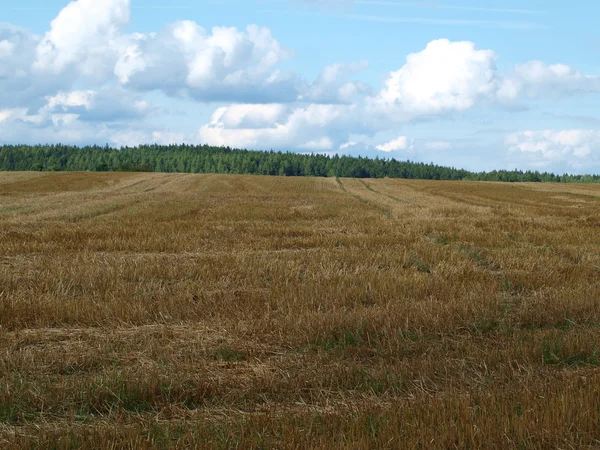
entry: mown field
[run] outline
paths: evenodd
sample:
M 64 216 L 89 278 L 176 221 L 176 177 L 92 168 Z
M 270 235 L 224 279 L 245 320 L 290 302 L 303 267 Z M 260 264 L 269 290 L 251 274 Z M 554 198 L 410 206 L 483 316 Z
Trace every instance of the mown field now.
M 575 449 L 600 448 L 600 185 L 516 184 L 205 175 L 96 173 L 0 173 L 0 448 L 398 448 Z

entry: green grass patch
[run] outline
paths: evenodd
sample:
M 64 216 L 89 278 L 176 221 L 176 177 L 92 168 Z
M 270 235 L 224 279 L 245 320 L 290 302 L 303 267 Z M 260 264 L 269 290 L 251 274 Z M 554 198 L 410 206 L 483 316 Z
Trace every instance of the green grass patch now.
M 368 190 L 372 192 L 376 192 L 369 184 L 362 180 L 359 180 L 364 187 Z
M 227 345 L 226 346 L 222 346 L 214 350 L 212 355 L 213 359 L 228 362 L 238 362 L 246 360 L 246 355 L 244 352 L 236 350 Z
M 450 240 L 444 235 L 440 235 L 435 239 L 435 243 L 439 245 L 443 245 L 445 246 L 450 244 Z
M 459 245 L 458 250 L 462 253 L 477 266 L 487 270 L 496 271 L 500 269 L 500 266 L 486 257 L 483 252 L 469 245 Z
M 14 205 L 16 206 L 12 206 L 1 208 L 0 209 L 0 215 L 15 213 L 23 210 L 27 208 L 24 206 L 18 206 Z
M 595 346 L 590 350 L 573 351 L 567 347 L 564 339 L 553 339 L 555 340 L 544 339 L 541 344 L 542 357 L 544 364 L 567 367 L 588 366 L 600 367 L 600 348 Z
M 424 273 L 431 274 L 432 272 L 430 266 L 425 263 L 416 253 L 413 253 L 410 260 L 411 264 L 419 271 Z

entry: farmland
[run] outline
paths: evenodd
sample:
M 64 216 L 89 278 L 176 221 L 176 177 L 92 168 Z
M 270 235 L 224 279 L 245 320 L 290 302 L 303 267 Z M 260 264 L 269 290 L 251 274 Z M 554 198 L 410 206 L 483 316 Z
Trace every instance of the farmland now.
M 483 183 L 460 181 L 377 180 L 148 173 L 10 173 L 0 173 L 0 448 L 321 448 L 599 448 L 600 434 L 600 185 L 543 183 Z

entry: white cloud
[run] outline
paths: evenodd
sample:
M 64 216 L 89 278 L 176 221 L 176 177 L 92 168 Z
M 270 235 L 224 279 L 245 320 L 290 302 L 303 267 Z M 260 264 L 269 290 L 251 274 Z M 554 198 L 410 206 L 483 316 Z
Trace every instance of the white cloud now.
M 349 141 L 340 145 L 339 149 L 342 150 L 344 150 L 354 146 L 358 145 L 358 143 L 353 141 Z
M 39 114 L 29 114 L 25 108 L 8 114 L 0 112 L 0 143 L 24 143 L 32 144 L 61 142 L 67 144 L 75 144 L 104 142 L 108 141 L 105 127 L 98 127 L 79 121 L 77 114 L 67 113 L 60 113 L 43 115 Z
M 71 113 L 48 113 L 44 115 L 39 113 L 31 115 L 24 109 L 16 110 L 0 110 L 0 143 L 16 143 L 35 144 L 49 142 L 58 142 L 79 145 L 111 143 L 116 146 L 136 146 L 142 144 L 157 144 L 165 145 L 185 142 L 192 143 L 196 141 L 182 133 L 165 130 L 156 130 L 142 124 L 134 126 L 114 127 L 101 123 L 83 120 L 79 114 Z
M 95 91 L 90 90 L 86 91 L 59 92 L 54 96 L 46 96 L 47 104 L 43 109 L 46 111 L 53 111 L 57 109 L 62 109 L 64 112 L 73 107 L 82 107 L 89 110 L 93 101 L 97 94 Z
M 303 149 L 314 150 L 328 150 L 332 149 L 334 145 L 332 141 L 329 137 L 322 137 L 317 139 L 310 141 L 299 146 L 299 147 Z
M 70 127 L 78 122 L 79 114 L 74 114 L 65 113 L 63 114 L 53 114 L 49 117 L 54 127 L 61 127 L 66 128 Z
M 348 129 L 358 129 L 361 125 L 358 119 L 360 115 L 355 105 L 336 105 L 314 104 L 302 107 L 290 108 L 280 105 L 251 105 L 249 112 L 244 110 L 246 106 L 234 105 L 217 109 L 213 114 L 210 122 L 199 129 L 199 140 L 213 145 L 226 145 L 245 148 L 280 148 L 295 149 L 299 148 L 324 150 L 338 146 L 347 139 Z M 269 115 L 278 115 L 274 123 L 262 120 Z M 249 113 L 253 120 L 245 120 Z
M 130 90 L 143 91 L 160 90 L 174 97 L 189 97 L 202 101 L 268 102 L 295 101 L 305 84 L 295 74 L 282 72 L 276 66 L 293 55 L 273 37 L 269 28 L 250 25 L 244 30 L 228 27 L 215 27 L 209 32 L 193 21 L 182 21 L 166 26 L 159 32 L 143 34 L 139 33 L 125 34 L 123 30 L 130 20 L 130 0 L 77 0 L 68 4 L 51 23 L 50 29 L 42 38 L 31 35 L 28 31 L 4 26 L 0 27 L 0 84 L 3 76 L 12 78 L 12 84 L 35 91 L 29 96 L 36 98 L 51 94 L 53 89 L 62 90 L 89 83 L 97 88 L 105 83 L 118 83 Z
M 407 149 L 409 144 L 407 136 L 402 136 L 383 144 L 376 146 L 376 149 L 381 151 L 388 152 L 396 151 L 401 150 Z
M 451 111 L 463 111 L 471 108 L 480 100 L 493 95 L 496 84 L 496 55 L 490 50 L 478 50 L 473 42 L 451 42 L 445 39 L 430 42 L 423 51 L 409 55 L 405 64 L 400 70 L 390 73 L 381 92 L 374 98 L 369 99 L 370 108 L 389 114 L 399 114 L 399 117 L 408 120 L 414 117 L 441 114 Z
M 39 38 L 26 30 L 12 25 L 0 24 L 0 40 L 1 44 L 0 55 L 0 103 L 1 107 L 20 108 L 27 107 L 32 103 L 37 102 L 54 89 L 61 82 L 50 75 L 43 77 L 36 78 L 32 76 L 32 63 L 35 57 L 35 51 Z
M 212 121 L 216 123 L 219 122 L 223 128 L 245 128 L 249 129 L 274 128 L 280 123 L 287 119 L 289 111 L 289 107 L 281 104 L 235 104 L 228 107 L 219 108 L 213 115 Z
M 89 106 L 82 110 L 81 106 L 75 109 L 81 116 L 81 120 L 88 121 L 102 122 L 127 121 L 146 118 L 152 113 L 158 113 L 161 109 L 154 107 L 152 103 L 142 97 L 138 94 L 131 92 L 119 87 L 106 86 L 97 91 L 91 96 Z
M 40 108 L 36 115 L 38 122 L 51 119 L 53 115 L 62 114 L 76 114 L 78 119 L 84 121 L 102 121 L 106 122 L 127 119 L 142 118 L 155 110 L 151 103 L 120 89 L 107 87 L 97 91 L 92 90 L 80 91 L 60 91 L 55 95 L 46 97 L 46 104 Z
M 342 81 L 368 68 L 368 64 L 365 60 L 357 63 L 338 63 L 326 66 L 314 82 L 309 86 L 305 88 L 303 93 L 299 96 L 299 100 L 323 103 L 349 103 L 356 99 L 357 96 L 368 93 L 369 89 L 367 85 L 359 81 Z
M 181 21 L 164 28 L 161 32 L 144 35 L 138 34 L 122 39 L 123 49 L 114 67 L 114 72 L 120 83 L 129 88 L 141 91 L 161 90 L 172 96 L 187 96 L 203 101 L 225 100 L 250 102 L 255 101 L 292 101 L 297 97 L 299 86 L 295 76 L 282 73 L 276 69 L 277 64 L 292 56 L 272 35 L 269 29 L 251 25 L 242 31 L 235 28 L 215 27 L 210 33 L 193 21 Z
M 7 58 L 12 55 L 16 46 L 16 44 L 15 43 L 8 40 L 0 40 L 0 59 L 3 59 Z
M 45 35 L 37 47 L 34 69 L 40 72 L 58 74 L 73 66 L 82 73 L 93 78 L 103 75 L 116 58 L 116 48 L 120 35 L 119 30 L 129 22 L 130 14 L 129 0 L 77 0 L 68 4 L 51 23 L 51 28 Z
M 355 64 L 338 64 L 326 67 L 301 100 L 316 102 L 328 100 L 328 104 L 313 103 L 306 106 L 284 107 L 280 104 L 258 105 L 235 105 L 219 108 L 213 115 L 211 121 L 199 130 L 200 139 L 211 144 L 238 146 L 249 148 L 313 148 L 328 149 L 348 143 L 350 133 L 363 133 L 371 134 L 391 127 L 394 122 L 408 122 L 417 118 L 433 116 L 471 108 L 481 100 L 495 96 L 496 81 L 495 54 L 488 50 L 478 50 L 472 42 L 453 43 L 444 39 L 430 43 L 422 52 L 408 56 L 406 65 L 399 70 L 390 74 L 381 92 L 362 101 L 356 99 L 345 104 L 335 104 L 345 99 L 340 90 L 347 87 L 339 82 L 367 66 L 363 63 Z M 410 144 L 405 136 L 377 147 L 381 151 L 407 150 Z M 356 91 L 349 88 L 349 100 Z
M 0 110 L 0 123 L 5 122 L 16 119 L 24 119 L 27 115 L 27 109 L 19 108 L 12 109 L 8 109 Z
M 563 162 L 570 166 L 578 165 L 585 160 L 600 160 L 600 130 L 569 129 L 571 130 L 551 130 L 525 131 L 513 133 L 506 137 L 506 144 L 511 152 L 519 152 L 537 158 L 542 165 L 559 162 Z
M 408 55 L 405 66 L 389 74 L 381 91 L 365 100 L 367 113 L 375 116 L 379 121 L 408 122 L 418 119 L 435 117 L 468 110 L 480 105 L 504 105 L 522 102 L 530 98 L 555 97 L 575 94 L 600 92 L 600 75 L 584 75 L 572 67 L 562 64 L 547 65 L 540 61 L 531 61 L 516 66 L 512 72 L 500 73 L 495 66 L 497 55 L 491 50 L 481 50 L 471 41 L 454 42 L 444 39 L 432 41 L 420 52 Z
M 55 95 L 45 97 L 46 103 L 38 110 L 26 108 L 11 108 L 0 110 L 0 143 L 22 143 L 59 142 L 77 144 L 120 142 L 123 131 L 118 131 L 123 127 L 130 129 L 132 134 L 138 134 L 138 144 L 151 142 L 168 143 L 183 140 L 177 139 L 179 135 L 170 134 L 159 130 L 155 136 L 145 131 L 136 131 L 137 126 L 131 124 L 131 119 L 142 118 L 156 109 L 148 102 L 138 99 L 130 93 L 103 87 L 100 91 L 60 91 Z M 117 124 L 119 120 L 124 120 L 127 124 Z
M 585 75 L 571 67 L 563 64 L 547 65 L 540 61 L 531 61 L 517 66 L 513 72 L 503 76 L 499 85 L 497 96 L 500 101 L 510 102 L 529 97 L 551 96 L 555 97 L 584 92 L 600 92 L 600 76 L 594 75 Z
M 334 65 L 326 67 L 301 100 L 316 102 L 328 100 L 331 104 L 302 106 L 233 105 L 219 109 L 210 123 L 200 129 L 200 138 L 210 143 L 221 145 L 238 145 L 251 148 L 305 148 L 317 142 L 327 143 L 323 148 L 346 146 L 343 151 L 355 146 L 348 144 L 350 134 L 360 132 L 370 135 L 393 128 L 394 124 L 434 118 L 468 110 L 480 105 L 506 104 L 509 99 L 545 95 L 554 87 L 561 86 L 563 94 L 574 91 L 584 84 L 594 90 L 596 77 L 583 75 L 564 65 L 545 66 L 534 62 L 519 66 L 509 74 L 498 73 L 495 63 L 497 56 L 492 50 L 480 50 L 471 42 L 453 42 L 443 39 L 430 42 L 423 51 L 409 55 L 403 68 L 389 74 L 381 91 L 375 95 L 332 106 L 333 102 L 340 102 L 341 98 L 336 90 L 343 78 L 362 69 L 363 65 Z M 376 150 L 384 151 L 407 150 L 411 144 L 401 139 L 377 145 Z M 452 146 L 448 141 L 424 142 L 423 149 L 433 151 L 449 150 Z M 305 118 L 307 111 L 316 117 Z
M 7 24 L 0 24 L 0 77 L 3 77 L 25 75 L 33 59 L 36 46 L 40 38 L 32 34 L 28 30 Z

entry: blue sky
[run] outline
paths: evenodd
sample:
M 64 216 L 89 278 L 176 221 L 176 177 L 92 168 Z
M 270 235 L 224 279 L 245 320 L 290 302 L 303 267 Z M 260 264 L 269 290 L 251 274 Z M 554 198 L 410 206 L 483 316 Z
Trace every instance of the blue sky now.
M 478 0 L 401 1 L 393 0 L 169 0 L 79 0 L 72 2 L 53 0 L 3 0 L 0 28 L 0 143 L 52 143 L 132 145 L 143 143 L 204 143 L 248 148 L 362 155 L 432 162 L 479 170 L 521 168 L 577 173 L 600 172 L 600 33 L 595 23 L 600 15 L 600 1 Z

